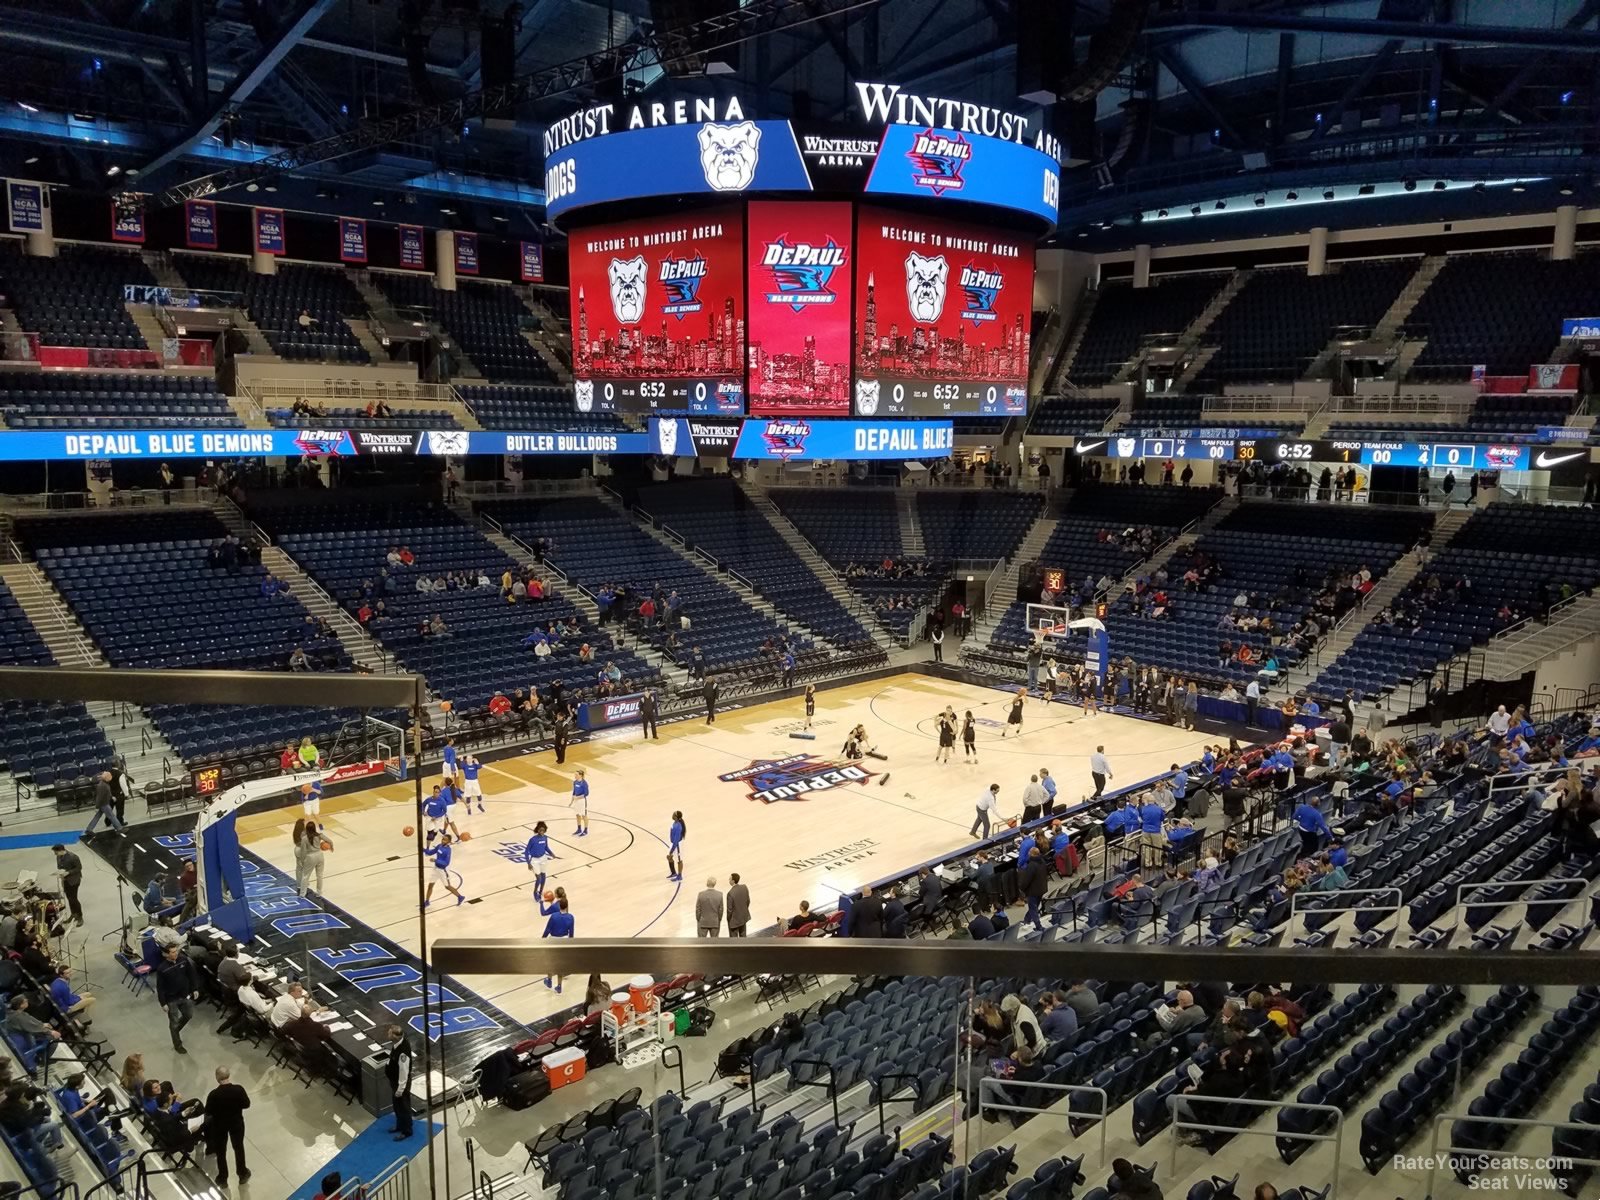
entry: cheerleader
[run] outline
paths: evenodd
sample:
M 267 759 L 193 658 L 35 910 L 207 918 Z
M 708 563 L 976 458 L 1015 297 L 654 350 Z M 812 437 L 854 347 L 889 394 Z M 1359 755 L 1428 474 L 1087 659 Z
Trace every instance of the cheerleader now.
M 961 729 L 964 751 L 964 760 L 977 764 L 975 719 L 971 710 L 966 710 Z
M 807 730 L 812 728 L 816 705 L 815 698 L 815 686 L 807 683 L 805 690 L 804 697 L 805 719 L 803 728 Z
M 1007 719 L 1007 728 L 1002 730 L 1002 738 L 1006 737 L 1008 732 L 1014 732 L 1020 737 L 1022 732 L 1024 703 L 1028 693 L 1027 687 L 1021 687 L 1016 690 Z

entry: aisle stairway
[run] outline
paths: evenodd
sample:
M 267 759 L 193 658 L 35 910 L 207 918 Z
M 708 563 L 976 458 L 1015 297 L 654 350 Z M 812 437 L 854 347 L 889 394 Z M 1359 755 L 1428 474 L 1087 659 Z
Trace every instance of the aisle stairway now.
M 925 558 L 927 552 L 919 521 L 916 494 L 912 489 L 900 488 L 895 490 L 902 548 L 906 557 L 913 559 Z
M 752 480 L 743 479 L 740 486 L 754 506 L 767 520 L 819 580 L 822 586 L 862 624 L 876 645 L 888 652 L 896 650 L 899 644 L 881 625 L 868 608 L 771 499 L 764 487 Z M 916 556 L 922 556 L 919 532 L 918 537 L 919 549 Z M 902 506 L 902 535 L 904 531 L 904 510 Z M 906 546 L 907 556 L 913 555 L 910 547 Z
M 475 527 L 489 541 L 519 562 L 528 563 L 534 560 L 534 549 L 519 539 L 508 534 L 491 518 L 477 514 L 466 501 L 459 500 L 449 506 Z M 592 597 L 580 588 L 572 585 L 550 569 L 547 573 L 546 591 L 548 595 L 568 601 L 581 613 L 585 622 L 597 627 L 601 625 L 598 606 Z M 676 665 L 646 641 L 640 639 L 627 643 L 627 648 L 653 666 L 668 683 L 672 691 L 686 689 L 691 683 L 687 669 Z M 626 642 L 622 627 L 615 624 L 609 627 L 613 637 Z
M 110 666 L 63 598 L 33 562 L 0 565 L 0 575 L 56 661 L 61 667 L 81 669 L 105 669 Z M 164 760 L 172 772 L 182 772 L 181 757 L 139 707 L 110 701 L 93 701 L 85 703 L 89 712 L 103 730 L 132 775 L 142 782 L 157 775 Z
M 1175 554 L 1192 546 L 1202 537 L 1213 530 L 1231 513 L 1237 508 L 1240 502 L 1238 496 L 1226 496 L 1216 504 L 1191 528 L 1173 538 L 1148 559 L 1139 562 L 1122 578 L 1113 591 L 1118 596 L 1130 589 L 1139 577 L 1147 576 L 1168 563 Z
M 1020 564 L 1037 561 L 1059 522 L 1048 505 L 1034 522 L 996 580 L 992 593 L 984 597 L 984 614 L 975 624 L 970 639 L 975 645 L 986 646 L 1007 609 L 1016 598 Z

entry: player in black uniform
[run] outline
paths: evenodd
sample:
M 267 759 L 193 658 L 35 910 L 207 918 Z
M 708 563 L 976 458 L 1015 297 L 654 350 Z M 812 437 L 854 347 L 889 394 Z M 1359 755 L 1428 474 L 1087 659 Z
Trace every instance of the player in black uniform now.
M 937 718 L 938 732 L 938 749 L 936 750 L 935 761 L 947 763 L 954 748 L 956 736 L 956 727 L 951 714 L 947 711 L 939 714 Z
M 805 689 L 804 698 L 805 716 L 804 729 L 811 729 L 816 706 L 814 685 L 808 684 Z
M 1028 694 L 1028 688 L 1018 688 L 1012 703 L 1007 720 L 1007 728 L 1002 731 L 1002 737 L 1013 731 L 1019 736 L 1022 731 L 1024 702 Z
M 962 725 L 962 735 L 965 758 L 973 763 L 977 763 L 975 721 L 971 711 L 967 709 Z

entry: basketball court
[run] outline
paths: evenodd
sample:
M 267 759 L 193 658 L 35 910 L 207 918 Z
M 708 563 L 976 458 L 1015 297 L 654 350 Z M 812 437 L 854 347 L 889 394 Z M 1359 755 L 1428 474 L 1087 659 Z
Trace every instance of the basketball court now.
M 1047 766 L 1058 781 L 1060 801 L 1076 805 L 1092 791 L 1087 756 L 1103 744 L 1120 788 L 1197 757 L 1208 735 L 1114 714 L 1086 716 L 1078 706 L 1028 699 L 1022 733 L 1002 736 L 1014 691 L 908 673 L 818 692 L 813 742 L 791 738 L 804 724 L 804 705 L 799 697 L 721 713 L 712 727 L 697 719 L 662 727 L 660 741 L 644 742 L 638 726 L 614 729 L 570 750 L 562 767 L 549 751 L 488 763 L 480 776 L 488 812 L 457 819 L 471 840 L 457 847 L 452 865 L 468 904 L 437 888 L 427 923 L 431 937 L 534 937 L 543 931 L 523 850 L 536 822 L 545 820 L 558 862 L 541 865 L 568 894 L 578 937 L 695 937 L 694 901 L 710 875 L 725 892 L 730 872 L 739 872 L 752 895 L 751 931 L 793 914 L 800 900 L 830 905 L 841 893 L 969 845 L 975 798 L 992 783 L 1000 783 L 1000 813 L 1016 817 L 1030 773 Z M 324 801 L 321 814 L 334 849 L 327 857 L 324 898 L 411 951 L 418 951 L 414 842 L 401 831 L 416 822 L 413 783 L 396 783 Z M 460 980 L 516 1019 L 528 1023 L 582 999 L 579 979 L 559 997 L 539 980 L 501 974 Z M 293 876 L 291 835 L 299 804 L 238 819 L 240 843 Z M 948 764 L 936 764 L 937 716 L 947 705 L 978 720 L 978 765 L 965 762 L 958 743 Z M 570 797 L 573 769 L 582 766 L 590 783 L 590 834 L 576 839 Z M 674 809 L 685 814 L 684 880 L 667 881 L 666 841 Z M 848 762 L 840 753 L 846 733 L 859 722 L 885 758 Z M 436 762 L 424 767 L 425 790 L 440 780 Z

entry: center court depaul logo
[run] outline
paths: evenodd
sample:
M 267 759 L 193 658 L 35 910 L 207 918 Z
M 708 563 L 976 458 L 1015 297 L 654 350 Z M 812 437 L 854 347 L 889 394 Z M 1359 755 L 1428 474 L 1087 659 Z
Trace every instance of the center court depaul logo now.
M 864 784 L 875 775 L 854 762 L 821 759 L 807 753 L 775 759 L 755 760 L 746 768 L 718 776 L 721 781 L 745 783 L 749 790 L 748 798 L 766 804 L 784 801 L 803 801 L 809 799 L 811 793 L 829 790 L 853 783 Z

